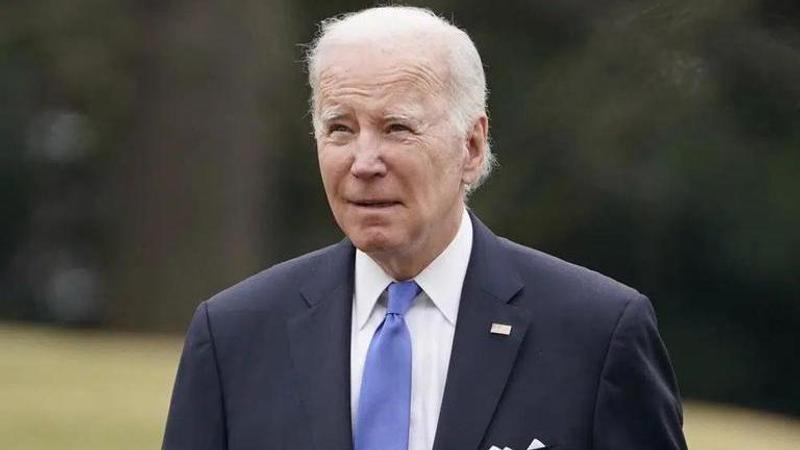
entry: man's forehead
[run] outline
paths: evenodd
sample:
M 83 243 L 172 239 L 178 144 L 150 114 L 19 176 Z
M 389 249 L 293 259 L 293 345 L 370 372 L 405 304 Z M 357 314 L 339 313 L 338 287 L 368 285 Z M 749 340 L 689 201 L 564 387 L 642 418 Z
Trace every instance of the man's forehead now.
M 326 45 L 319 61 L 319 72 L 320 88 L 324 89 L 331 84 L 358 84 L 366 87 L 393 84 L 401 85 L 405 83 L 415 84 L 431 91 L 437 91 L 441 89 L 449 75 L 440 51 L 433 45 L 426 47 L 419 44 L 396 44 L 371 46 L 365 43 L 331 43 Z
M 318 95 L 318 107 L 322 118 L 348 113 L 358 109 L 374 115 L 398 115 L 419 116 L 429 109 L 441 103 L 444 98 L 444 82 L 413 66 L 398 65 L 377 71 L 369 69 L 362 71 L 356 70 L 345 70 L 340 67 L 323 74 L 320 80 Z

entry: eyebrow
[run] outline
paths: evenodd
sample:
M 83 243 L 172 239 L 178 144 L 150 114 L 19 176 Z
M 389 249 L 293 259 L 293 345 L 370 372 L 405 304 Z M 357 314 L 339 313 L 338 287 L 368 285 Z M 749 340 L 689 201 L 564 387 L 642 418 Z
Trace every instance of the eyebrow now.
M 413 120 L 425 114 L 426 108 L 420 105 L 403 101 L 402 101 L 387 105 L 383 112 L 383 117 L 386 118 L 408 119 Z
M 384 115 L 383 119 L 384 123 L 400 123 L 409 126 L 413 128 L 418 128 L 422 121 L 412 115 L 401 114 L 393 113 Z
M 327 108 L 323 108 L 320 114 L 320 118 L 321 122 L 325 123 L 333 121 L 339 120 L 348 116 L 349 114 L 345 112 L 345 108 L 337 105 L 332 107 Z
M 410 114 L 398 113 L 390 113 L 383 116 L 383 119 L 387 121 L 391 121 L 395 120 L 400 121 L 414 121 L 416 120 L 414 116 Z
M 320 118 L 321 123 L 327 123 L 349 118 L 351 117 L 352 113 L 346 108 L 340 105 L 335 105 L 333 106 L 321 108 Z M 402 121 L 417 124 L 421 121 L 417 115 L 420 112 L 413 110 L 409 110 L 405 111 L 388 112 L 380 117 L 382 121 Z

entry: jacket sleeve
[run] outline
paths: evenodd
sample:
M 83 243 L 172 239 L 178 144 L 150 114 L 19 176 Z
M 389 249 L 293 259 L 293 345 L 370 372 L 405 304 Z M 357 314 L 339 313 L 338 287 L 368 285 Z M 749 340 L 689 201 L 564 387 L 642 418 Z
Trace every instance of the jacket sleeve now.
M 175 382 L 162 446 L 162 450 L 225 450 L 227 446 L 223 397 L 213 339 L 206 303 L 202 303 L 196 310 L 188 330 Z
M 655 314 L 649 300 L 643 296 L 635 297 L 625 306 L 610 340 L 598 388 L 594 417 L 593 448 L 597 450 L 683 450 L 687 448 L 682 429 L 682 412 L 676 379 L 664 345 L 658 332 Z

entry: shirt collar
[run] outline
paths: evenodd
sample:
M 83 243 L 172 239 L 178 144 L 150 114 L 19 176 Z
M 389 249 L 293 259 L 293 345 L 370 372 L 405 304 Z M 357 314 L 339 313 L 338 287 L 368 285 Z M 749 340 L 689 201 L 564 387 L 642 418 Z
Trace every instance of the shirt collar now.
M 450 244 L 426 267 L 414 279 L 450 323 L 455 326 L 464 281 L 472 247 L 473 234 L 471 221 L 467 212 L 463 211 L 459 229 Z M 383 271 L 381 267 L 365 253 L 357 249 L 355 260 L 355 319 L 359 330 L 364 326 L 381 295 L 388 285 L 395 280 Z

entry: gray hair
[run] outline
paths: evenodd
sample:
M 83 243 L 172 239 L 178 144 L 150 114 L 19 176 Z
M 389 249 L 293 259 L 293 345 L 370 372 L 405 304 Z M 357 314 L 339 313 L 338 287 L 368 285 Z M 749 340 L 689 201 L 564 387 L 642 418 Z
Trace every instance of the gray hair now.
M 451 119 L 459 132 L 465 135 L 479 117 L 487 114 L 487 91 L 483 65 L 475 45 L 466 33 L 428 9 L 403 6 L 387 6 L 367 9 L 330 18 L 321 22 L 317 36 L 309 46 L 306 57 L 312 94 L 310 99 L 312 123 L 317 137 L 321 126 L 318 111 L 318 90 L 320 71 L 320 57 L 324 43 L 334 39 L 359 40 L 368 39 L 372 41 L 384 39 L 394 39 L 401 35 L 433 34 L 442 39 L 446 53 L 445 62 L 449 70 L 451 82 L 447 93 L 451 104 Z M 467 192 L 474 190 L 488 177 L 496 162 L 488 142 L 479 178 L 467 188 Z

